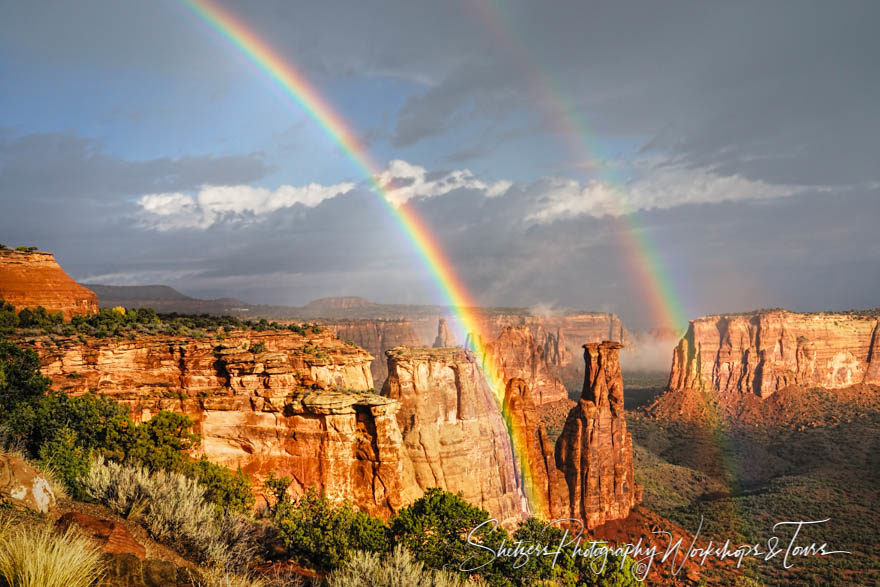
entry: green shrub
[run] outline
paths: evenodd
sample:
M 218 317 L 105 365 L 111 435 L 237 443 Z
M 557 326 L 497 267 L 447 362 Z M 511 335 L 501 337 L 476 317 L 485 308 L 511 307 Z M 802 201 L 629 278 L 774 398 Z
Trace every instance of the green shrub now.
M 51 471 L 57 480 L 63 484 L 69 496 L 78 500 L 82 500 L 88 497 L 82 482 L 88 472 L 91 451 L 78 445 L 76 433 L 69 429 L 65 428 L 51 440 L 40 447 L 39 454 L 40 463 Z
M 188 476 L 198 479 L 199 483 L 205 488 L 205 498 L 217 505 L 222 509 L 227 511 L 245 513 L 250 512 L 253 507 L 255 500 L 249 479 L 240 469 L 234 472 L 225 467 L 210 462 L 203 458 L 197 461 L 192 461 L 184 467 L 183 472 Z
M 200 441 L 199 436 L 191 432 L 193 421 L 185 415 L 173 412 L 161 411 L 149 420 L 137 426 L 133 445 L 129 450 L 126 460 L 142 463 L 150 469 L 155 471 L 162 470 L 181 471 L 191 459 L 185 452 L 199 445 Z
M 472 505 L 457 495 L 435 488 L 429 488 L 423 497 L 401 511 L 391 522 L 391 532 L 395 543 L 403 545 L 416 555 L 418 559 L 431 568 L 438 569 L 448 566 L 457 568 L 470 557 L 476 555 L 475 548 L 466 543 L 467 534 L 474 528 L 489 519 L 488 513 Z M 486 540 L 490 527 L 483 525 L 484 531 L 477 536 L 482 540 Z
M 266 351 L 266 346 L 264 342 L 257 342 L 259 343 L 252 344 L 249 349 L 250 352 L 255 354 L 262 353 Z
M 37 353 L 29 349 L 23 349 L 6 340 L 0 340 L 0 409 L 3 413 L 7 413 L 20 404 L 31 402 L 45 394 L 49 387 L 50 380 L 40 374 L 40 361 Z
M 390 545 L 387 526 L 380 520 L 362 512 L 354 510 L 348 503 L 336 507 L 313 488 L 296 500 L 284 500 L 276 505 L 273 520 L 290 554 L 302 561 L 326 570 L 336 568 L 354 550 L 377 552 L 387 551 Z

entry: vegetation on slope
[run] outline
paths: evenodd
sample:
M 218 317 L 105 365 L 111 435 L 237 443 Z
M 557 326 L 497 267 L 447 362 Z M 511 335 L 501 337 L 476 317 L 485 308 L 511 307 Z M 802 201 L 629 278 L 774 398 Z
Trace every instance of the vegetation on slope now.
M 163 334 L 181 336 L 205 337 L 208 332 L 239 330 L 270 331 L 289 331 L 304 335 L 310 332 L 316 334 L 322 332 L 322 327 L 316 324 L 282 324 L 264 319 L 256 320 L 244 320 L 230 316 L 159 314 L 150 308 L 130 309 L 119 307 L 111 309 L 103 308 L 93 316 L 75 316 L 66 322 L 61 313 L 50 314 L 42 307 L 17 310 L 13 305 L 0 300 L 0 336 L 21 332 L 28 332 L 69 336 L 81 335 L 100 338 Z

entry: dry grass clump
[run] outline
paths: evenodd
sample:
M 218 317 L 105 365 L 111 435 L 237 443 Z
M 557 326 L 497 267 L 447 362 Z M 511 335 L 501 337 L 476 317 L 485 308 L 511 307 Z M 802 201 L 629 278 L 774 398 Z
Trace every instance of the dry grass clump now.
M 212 567 L 200 571 L 200 578 L 197 583 L 197 587 L 265 587 L 265 583 L 259 579 L 255 579 L 245 574 L 234 573 L 219 567 Z
M 0 522 L 0 576 L 12 587 L 85 587 L 92 584 L 104 574 L 104 566 L 100 550 L 95 543 L 72 527 L 62 533 L 57 533 L 49 524 L 28 525 L 22 524 L 12 529 L 9 518 Z
M 362 551 L 356 551 L 338 568 L 327 576 L 327 582 L 330 587 L 405 587 L 418 585 L 424 587 L 477 587 L 478 583 L 451 572 L 433 570 L 425 567 L 421 562 L 416 560 L 408 550 L 399 544 L 393 551 L 384 555 Z
M 144 467 L 123 465 L 105 461 L 99 457 L 92 462 L 84 483 L 88 495 L 125 517 L 138 519 L 156 540 L 181 549 L 183 553 L 228 568 L 244 567 L 257 551 L 252 524 L 237 516 L 220 514 L 215 506 L 205 499 L 205 489 L 195 480 L 178 473 L 166 471 L 151 472 Z

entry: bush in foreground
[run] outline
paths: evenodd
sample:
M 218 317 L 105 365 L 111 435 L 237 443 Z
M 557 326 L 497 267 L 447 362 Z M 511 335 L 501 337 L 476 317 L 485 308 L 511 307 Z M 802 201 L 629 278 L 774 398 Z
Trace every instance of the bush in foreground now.
M 214 505 L 205 499 L 205 489 L 198 482 L 179 473 L 164 471 L 151 472 L 144 467 L 122 465 L 99 458 L 93 461 L 84 482 L 87 495 L 125 517 L 139 519 L 156 540 L 178 548 L 184 554 L 203 562 L 210 562 L 233 568 L 244 568 L 256 552 L 253 528 L 249 522 L 234 515 L 220 513 Z
M 273 509 L 273 521 L 287 549 L 292 556 L 326 570 L 334 569 L 344 561 L 352 551 L 386 552 L 391 547 L 388 529 L 383 521 L 364 512 L 355 510 L 350 504 L 335 506 L 313 488 L 295 500 L 286 499 L 283 491 L 276 493 L 281 499 Z
M 438 587 L 477 587 L 477 583 L 456 573 L 426 568 L 423 563 L 417 561 L 405 547 L 398 545 L 391 552 L 384 555 L 370 552 L 356 551 L 337 569 L 327 576 L 328 587 L 402 587 L 409 586 Z
M 63 533 L 56 533 L 50 525 L 22 525 L 10 530 L 8 522 L 0 533 L 0 574 L 11 587 L 85 587 L 94 583 L 104 572 L 101 553 L 91 539 L 78 533 L 73 526 Z

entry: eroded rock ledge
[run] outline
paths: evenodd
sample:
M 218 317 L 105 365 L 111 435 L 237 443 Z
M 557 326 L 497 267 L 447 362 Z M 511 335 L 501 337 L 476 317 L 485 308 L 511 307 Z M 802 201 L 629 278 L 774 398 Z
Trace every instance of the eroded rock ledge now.
M 672 391 L 691 390 L 755 394 L 763 399 L 790 385 L 810 386 L 837 389 L 861 383 L 880 384 L 880 322 L 876 316 L 840 314 L 800 314 L 779 310 L 740 315 L 721 315 L 704 317 L 691 321 L 687 332 L 674 351 L 669 386 Z

